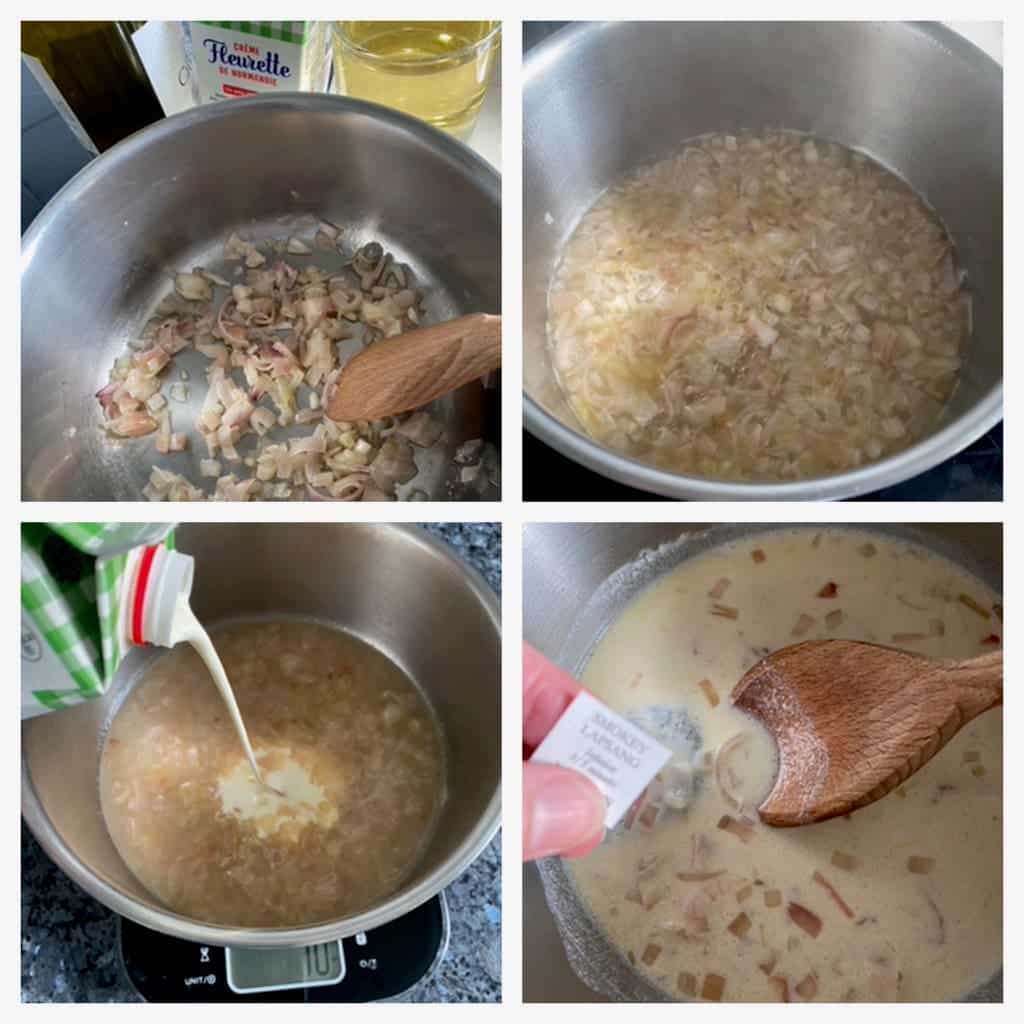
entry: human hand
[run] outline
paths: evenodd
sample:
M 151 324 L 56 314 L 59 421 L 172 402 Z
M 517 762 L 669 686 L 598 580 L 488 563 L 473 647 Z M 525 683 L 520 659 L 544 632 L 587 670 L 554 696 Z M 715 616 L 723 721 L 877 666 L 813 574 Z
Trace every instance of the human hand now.
M 607 806 L 605 798 L 591 780 L 575 770 L 554 765 L 532 763 L 527 760 L 564 712 L 581 688 L 576 681 L 524 642 L 523 668 L 523 860 L 531 860 L 556 854 L 568 857 L 583 856 L 599 845 L 604 835 L 604 818 Z

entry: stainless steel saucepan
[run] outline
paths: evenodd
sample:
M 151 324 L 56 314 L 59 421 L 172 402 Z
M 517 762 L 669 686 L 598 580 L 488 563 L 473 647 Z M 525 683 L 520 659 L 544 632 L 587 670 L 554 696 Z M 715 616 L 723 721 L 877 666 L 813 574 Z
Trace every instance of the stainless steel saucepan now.
M 523 106 L 524 413 L 526 429 L 564 455 L 616 481 L 674 498 L 748 500 L 829 499 L 863 494 L 909 478 L 955 454 L 996 424 L 1002 415 L 1002 68 L 957 34 L 940 26 L 887 22 L 766 23 L 714 22 L 636 23 L 588 23 L 562 30 L 529 52 L 525 63 Z M 589 206 L 610 186 L 641 165 L 677 151 L 683 140 L 707 133 L 751 133 L 775 128 L 807 132 L 868 153 L 907 181 L 934 207 L 954 240 L 973 298 L 973 327 L 958 388 L 932 433 L 905 451 L 865 466 L 826 477 L 786 483 L 727 482 L 677 474 L 625 457 L 586 436 L 556 383 L 546 345 L 546 299 L 551 278 L 564 244 Z
M 207 626 L 228 619 L 282 616 L 315 620 L 344 629 L 377 647 L 401 667 L 422 691 L 440 722 L 446 758 L 446 798 L 436 831 L 418 865 L 396 893 L 363 912 L 345 918 L 294 928 L 231 928 L 174 913 L 147 892 L 125 866 L 107 834 L 99 803 L 99 763 L 105 734 L 119 706 L 160 651 L 135 648 L 125 660 L 110 690 L 100 699 L 28 721 L 22 731 L 22 811 L 28 826 L 48 854 L 73 881 L 113 910 L 151 929 L 197 942 L 236 947 L 280 947 L 310 945 L 372 929 L 406 913 L 444 888 L 466 869 L 496 833 L 500 818 L 500 629 L 496 597 L 484 581 L 440 543 L 413 527 L 345 524 L 191 524 L 178 528 L 178 547 L 197 559 L 192 607 Z
M 581 672 L 602 636 L 639 592 L 686 560 L 723 543 L 781 526 L 688 524 L 528 524 L 524 530 L 523 629 L 524 639 L 571 673 Z M 667 996 L 634 970 L 579 904 L 572 881 L 559 858 L 552 858 L 524 870 L 524 997 L 530 1002 L 568 1002 L 617 1000 L 664 1001 Z M 860 526 L 889 536 L 908 539 L 958 564 L 1000 592 L 1002 588 L 1002 527 L 998 524 L 923 524 L 915 526 Z M 1002 1002 L 1002 970 L 967 995 L 969 1001 Z M 561 909 L 557 925 L 544 899 Z
M 232 280 L 237 263 L 223 263 L 223 243 L 234 230 L 253 240 L 286 238 L 294 229 L 311 238 L 310 218 L 323 218 L 341 227 L 345 252 L 375 240 L 413 270 L 430 324 L 475 312 L 500 313 L 500 179 L 491 167 L 455 139 L 410 117 L 373 104 L 332 96 L 298 93 L 217 103 L 173 116 L 130 137 L 88 165 L 48 204 L 24 237 L 22 259 L 22 497 L 34 500 L 139 500 L 154 463 L 188 476 L 197 485 L 205 443 L 192 431 L 190 451 L 158 457 L 152 437 L 113 443 L 103 435 L 96 391 L 107 382 L 109 370 L 173 286 L 173 271 L 203 266 Z M 495 441 L 497 394 L 474 383 L 431 404 L 430 411 L 445 423 L 445 443 L 418 454 L 419 474 L 398 493 L 420 490 L 435 499 L 497 497 L 497 487 L 462 487 L 454 450 L 468 439 Z M 191 373 L 188 403 L 171 402 L 174 430 L 191 430 L 206 392 L 205 357 L 186 349 L 174 362 Z M 341 271 L 341 258 L 316 250 L 312 255 L 287 257 L 295 265 Z

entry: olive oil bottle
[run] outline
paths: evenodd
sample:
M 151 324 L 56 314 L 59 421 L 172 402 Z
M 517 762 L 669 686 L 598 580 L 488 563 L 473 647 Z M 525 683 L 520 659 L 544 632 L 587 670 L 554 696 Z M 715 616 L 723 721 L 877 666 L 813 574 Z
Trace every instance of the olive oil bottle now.
M 163 118 L 164 112 L 131 40 L 131 33 L 142 23 L 89 21 L 78 22 L 22 21 L 21 26 L 21 51 L 39 62 L 97 149 L 101 152 L 142 128 Z

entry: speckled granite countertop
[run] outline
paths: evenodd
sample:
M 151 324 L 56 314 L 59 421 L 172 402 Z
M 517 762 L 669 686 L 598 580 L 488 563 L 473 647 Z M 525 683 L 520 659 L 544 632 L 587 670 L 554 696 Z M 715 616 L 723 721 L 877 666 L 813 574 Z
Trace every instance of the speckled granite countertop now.
M 22 1002 L 134 1002 L 141 1001 L 121 969 L 116 948 L 117 916 L 77 887 L 51 862 L 23 825 L 22 830 Z M 437 971 L 401 998 L 405 1002 L 495 1002 L 500 1000 L 501 855 L 499 834 L 471 867 L 445 891 L 451 920 L 450 948 Z M 501 532 L 498 524 L 423 524 L 428 531 L 443 538 L 500 593 L 501 565 Z

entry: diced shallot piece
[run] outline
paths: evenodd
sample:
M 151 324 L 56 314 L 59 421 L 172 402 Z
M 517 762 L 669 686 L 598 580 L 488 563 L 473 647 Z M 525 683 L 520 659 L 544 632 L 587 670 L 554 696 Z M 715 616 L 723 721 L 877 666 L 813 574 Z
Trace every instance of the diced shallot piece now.
M 822 928 L 822 921 L 817 915 L 798 903 L 790 902 L 787 907 L 788 916 L 796 925 L 813 938 L 818 936 Z
M 705 1000 L 719 1002 L 721 999 L 726 986 L 726 978 L 718 974 L 710 973 L 705 975 L 701 991 L 701 998 Z
M 907 867 L 909 872 L 915 874 L 930 874 L 935 866 L 935 859 L 931 857 L 921 856 L 910 856 L 907 861 Z
M 406 483 L 416 475 L 417 471 L 411 448 L 407 442 L 393 435 L 386 439 L 370 467 L 371 477 L 376 485 L 387 491 L 392 490 L 396 484 Z
M 158 425 L 156 421 L 146 413 L 134 412 L 129 412 L 109 421 L 104 425 L 106 430 L 117 437 L 128 438 L 138 437 L 151 433 L 157 429 Z
M 816 619 L 802 612 L 791 633 L 792 636 L 797 637 L 805 635 L 816 623 Z
M 720 698 L 714 686 L 710 680 L 706 679 L 702 679 L 698 684 L 699 687 L 704 694 L 712 708 L 718 706 Z
M 839 851 L 834 851 L 830 862 L 833 866 L 846 871 L 852 871 L 858 866 L 859 862 L 857 858 Z
M 739 612 L 737 608 L 717 603 L 713 603 L 710 615 L 735 620 L 739 618 Z
M 396 432 L 405 437 L 416 446 L 426 448 L 430 447 L 437 442 L 443 431 L 441 424 L 427 412 L 422 410 L 414 413 L 406 419 L 396 428 Z
M 795 987 L 795 991 L 805 1000 L 810 1000 L 814 998 L 818 991 L 818 982 L 815 975 L 812 973 L 805 976 Z
M 725 815 L 720 818 L 717 827 L 722 830 L 726 831 L 735 836 L 745 844 L 750 842 L 754 836 L 753 823 L 743 819 L 736 819 L 729 815 Z
M 962 593 L 959 596 L 959 602 L 983 618 L 988 620 L 992 614 L 983 606 L 966 594 Z
M 479 461 L 482 454 L 483 444 L 483 440 L 478 438 L 463 442 L 457 449 L 454 456 L 454 461 L 458 464 L 471 464 Z
M 856 915 L 846 902 L 842 898 L 834 886 L 818 871 L 814 871 L 812 878 L 819 885 L 827 892 L 845 916 L 851 919 L 855 919 Z
M 186 300 L 198 302 L 209 301 L 213 296 L 213 290 L 209 282 L 201 273 L 178 273 L 175 277 L 175 290 Z
M 646 966 L 651 966 L 656 962 L 662 951 L 662 947 L 655 943 L 648 943 L 641 955 L 641 960 Z

